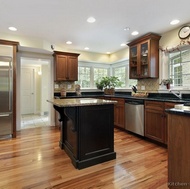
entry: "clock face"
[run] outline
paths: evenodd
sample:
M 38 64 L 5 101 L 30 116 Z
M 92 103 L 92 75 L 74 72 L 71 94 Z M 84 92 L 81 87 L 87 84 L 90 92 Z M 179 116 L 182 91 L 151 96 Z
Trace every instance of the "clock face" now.
M 185 39 L 189 37 L 190 35 L 190 26 L 184 26 L 179 30 L 178 35 L 180 39 Z

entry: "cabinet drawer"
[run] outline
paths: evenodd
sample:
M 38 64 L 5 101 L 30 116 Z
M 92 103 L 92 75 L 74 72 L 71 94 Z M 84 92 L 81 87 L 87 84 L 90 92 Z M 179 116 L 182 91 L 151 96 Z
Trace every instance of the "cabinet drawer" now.
M 159 110 L 162 111 L 164 110 L 164 102 L 150 101 L 145 101 L 145 109 Z
M 115 105 L 124 105 L 125 101 L 124 99 L 118 98 L 112 98 L 109 100 L 117 101 L 117 104 Z

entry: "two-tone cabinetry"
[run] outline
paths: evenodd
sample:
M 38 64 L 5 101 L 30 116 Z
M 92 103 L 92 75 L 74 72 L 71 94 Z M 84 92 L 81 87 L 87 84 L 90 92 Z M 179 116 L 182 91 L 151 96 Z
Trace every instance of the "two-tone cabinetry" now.
M 129 75 L 130 79 L 150 78 L 158 78 L 159 76 L 159 42 L 160 36 L 155 34 L 150 33 L 140 38 L 135 40 L 128 44 L 129 48 L 129 65 L 130 73 Z
M 58 51 L 54 51 L 54 55 L 53 53 L 54 59 L 54 72 L 55 77 L 54 80 L 57 81 L 77 81 L 78 79 L 78 58 L 79 54 L 74 53 L 62 52 Z

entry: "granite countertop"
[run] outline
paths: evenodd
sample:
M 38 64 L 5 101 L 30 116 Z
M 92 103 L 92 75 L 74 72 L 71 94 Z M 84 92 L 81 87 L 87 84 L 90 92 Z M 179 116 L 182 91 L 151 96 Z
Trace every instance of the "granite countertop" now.
M 182 110 L 174 108 L 170 109 L 166 109 L 165 112 L 172 114 L 176 114 L 181 115 L 190 116 L 190 111 L 188 110 Z
M 92 98 L 67 98 L 63 99 L 58 99 L 46 100 L 56 106 L 61 107 L 68 107 L 83 106 L 100 105 L 111 104 L 115 104 L 118 102 L 116 101 L 111 100 L 107 100 Z

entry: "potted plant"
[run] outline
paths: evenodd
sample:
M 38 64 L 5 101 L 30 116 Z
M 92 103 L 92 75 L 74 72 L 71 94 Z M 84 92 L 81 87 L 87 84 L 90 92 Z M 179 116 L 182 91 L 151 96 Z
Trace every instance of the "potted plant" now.
M 160 85 L 163 84 L 165 85 L 167 89 L 170 89 L 170 84 L 174 83 L 172 82 L 174 81 L 170 78 L 168 79 L 162 79 L 161 83 L 160 84 Z
M 115 87 L 117 87 L 121 86 L 122 82 L 117 78 L 119 77 L 112 76 L 108 77 L 107 75 L 106 77 L 102 77 L 102 78 L 96 81 L 96 85 L 97 89 L 104 90 L 105 95 L 106 94 L 113 95 L 115 92 Z

